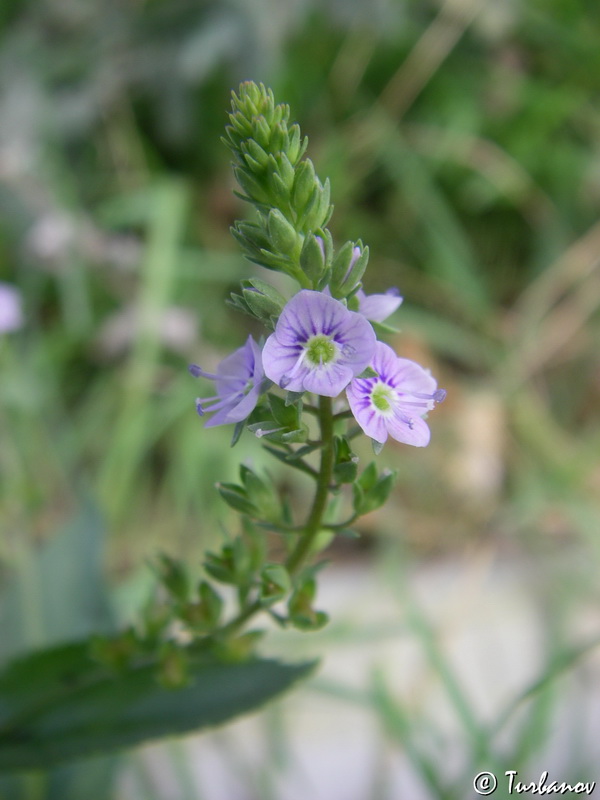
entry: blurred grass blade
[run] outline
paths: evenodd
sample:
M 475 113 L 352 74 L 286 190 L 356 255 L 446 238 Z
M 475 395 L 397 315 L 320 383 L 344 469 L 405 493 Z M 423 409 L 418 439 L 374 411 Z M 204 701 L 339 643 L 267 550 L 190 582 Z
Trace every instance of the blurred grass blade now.
M 444 788 L 438 764 L 426 755 L 423 747 L 417 745 L 416 727 L 413 715 L 405 711 L 399 702 L 391 696 L 380 671 L 376 671 L 373 676 L 372 693 L 372 701 L 375 709 L 389 737 L 400 744 L 415 769 L 436 798 L 444 798 L 448 796 Z
M 381 155 L 387 170 L 401 189 L 404 200 L 409 203 L 420 222 L 427 237 L 430 254 L 429 260 L 431 271 L 439 276 L 447 285 L 448 289 L 454 292 L 460 291 L 464 310 L 473 319 L 482 320 L 491 307 L 487 282 L 476 261 L 466 232 L 457 219 L 455 213 L 418 155 L 409 149 L 397 131 L 390 131 L 390 136 L 381 145 Z
M 5 660 L 33 646 L 40 647 L 85 636 L 93 632 L 109 632 L 112 628 L 112 616 L 102 572 L 104 531 L 103 522 L 96 508 L 87 501 L 74 520 L 36 551 L 21 540 L 13 581 L 9 583 L 2 599 L 0 619 L 0 656 Z
M 504 710 L 491 729 L 492 734 L 496 735 L 506 724 L 518 708 L 526 701 L 533 698 L 558 677 L 575 666 L 593 650 L 600 646 L 600 636 L 584 644 L 565 650 L 556 657 L 543 675 L 529 686 Z
M 177 272 L 180 240 L 187 214 L 188 194 L 184 185 L 176 181 L 165 181 L 156 187 L 147 197 L 149 222 L 147 247 L 141 268 L 139 293 L 136 302 L 138 326 L 126 375 L 123 401 L 120 413 L 115 422 L 109 441 L 110 446 L 99 474 L 100 494 L 106 501 L 110 510 L 117 514 L 123 509 L 131 492 L 135 473 L 149 446 L 148 431 L 153 423 L 151 417 L 153 388 L 161 350 L 160 319 L 170 302 Z

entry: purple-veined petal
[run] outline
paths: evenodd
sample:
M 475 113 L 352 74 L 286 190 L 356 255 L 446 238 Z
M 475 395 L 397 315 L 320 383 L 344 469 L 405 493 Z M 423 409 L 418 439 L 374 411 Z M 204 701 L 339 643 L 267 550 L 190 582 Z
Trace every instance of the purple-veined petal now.
M 303 348 L 298 345 L 285 347 L 278 342 L 275 332 L 268 337 L 263 349 L 263 363 L 267 377 L 275 383 L 281 385 L 282 379 L 288 376 L 291 380 L 286 383 L 286 387 L 291 391 L 302 391 L 300 379 L 298 373 L 299 359 L 303 354 Z M 300 388 L 290 388 L 292 383 Z
M 262 352 L 260 347 L 255 341 L 252 336 L 249 336 L 247 342 L 247 347 L 249 343 L 253 360 L 253 370 L 252 374 L 255 387 L 264 379 L 264 371 L 262 361 Z
M 229 415 L 231 410 L 231 406 L 227 405 L 219 410 L 213 414 L 205 421 L 204 426 L 206 428 L 214 427 L 233 422 L 234 421 L 229 419 Z
M 260 387 L 254 387 L 234 406 L 231 409 L 227 415 L 227 422 L 236 423 L 246 419 L 254 409 L 256 407 L 260 393 Z
M 334 335 L 338 331 L 343 330 L 349 312 L 341 302 L 321 292 L 309 290 L 300 290 L 285 306 L 280 316 L 275 329 L 275 335 L 279 344 L 291 346 L 308 341 L 312 337 L 319 334 Z
M 196 402 L 198 412 L 201 416 L 211 414 L 204 427 L 213 427 L 219 425 L 239 422 L 247 418 L 256 406 L 259 396 L 265 388 L 265 381 L 260 348 L 250 335 L 245 344 L 220 362 L 215 373 L 209 373 L 195 365 L 190 365 L 190 373 L 196 377 L 204 377 L 215 382 L 217 393 L 213 398 L 199 398 Z
M 326 294 L 309 290 L 302 290 L 292 298 L 283 310 L 273 334 L 267 339 L 262 356 L 265 375 L 283 388 L 293 391 L 309 391 L 326 396 L 337 396 L 353 377 L 363 371 L 370 362 L 374 351 L 376 339 L 372 327 L 360 313 L 350 311 L 339 301 Z M 324 361 L 317 363 L 315 352 L 319 352 L 320 338 L 331 352 L 323 354 Z
M 353 381 L 348 387 L 346 391 L 350 408 L 357 422 L 367 436 L 383 444 L 387 440 L 388 434 L 387 429 L 383 415 L 372 405 L 369 395 L 360 390 L 356 385 L 359 381 Z
M 358 312 L 347 311 L 347 318 L 345 328 L 334 338 L 340 349 L 339 362 L 350 367 L 353 375 L 358 375 L 371 363 L 376 345 L 376 338 L 374 330 L 368 321 Z
M 379 442 L 385 442 L 388 434 L 398 441 L 415 446 L 426 446 L 430 439 L 430 430 L 422 416 L 445 397 L 445 391 L 437 389 L 437 383 L 430 373 L 413 361 L 397 357 L 393 350 L 386 344 L 377 341 L 372 367 L 378 373 L 378 377 L 353 380 L 346 390 L 349 405 L 359 425 L 367 435 Z M 376 395 L 385 403 L 381 404 Z
M 413 395 L 413 399 L 417 399 L 421 394 L 428 407 L 431 410 L 434 406 L 433 395 L 437 388 L 437 382 L 428 371 L 412 360 L 401 358 L 397 358 L 397 370 L 390 380 L 390 385 L 394 386 L 401 394 Z
M 391 437 L 400 442 L 414 446 L 421 447 L 428 446 L 430 439 L 430 430 L 426 422 L 419 416 L 415 416 L 408 418 L 404 418 L 394 415 L 386 419 L 386 423 L 388 431 Z
M 375 322 L 382 322 L 395 312 L 403 301 L 397 290 L 390 289 L 384 294 L 376 294 L 366 295 L 363 290 L 359 290 L 356 294 L 359 304 L 359 312 L 368 319 Z
M 353 377 L 353 372 L 351 368 L 340 362 L 336 362 L 311 369 L 308 369 L 303 379 L 303 386 L 304 390 L 328 397 L 336 397 L 346 387 Z
M 220 362 L 217 368 L 217 376 L 215 380 L 215 384 L 217 391 L 220 395 L 225 395 L 231 392 L 238 391 L 244 387 L 253 374 L 254 364 L 254 355 L 250 343 L 250 336 L 246 343 Z
M 244 396 L 225 405 L 206 421 L 205 427 L 213 427 L 224 424 L 233 424 L 245 420 L 255 408 L 257 403 L 260 392 L 253 388 Z M 208 414 L 211 409 L 206 409 Z

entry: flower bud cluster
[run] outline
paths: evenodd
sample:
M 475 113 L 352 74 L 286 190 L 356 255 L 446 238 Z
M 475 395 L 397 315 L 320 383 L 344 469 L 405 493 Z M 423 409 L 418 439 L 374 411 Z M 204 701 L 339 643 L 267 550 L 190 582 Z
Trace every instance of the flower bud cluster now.
M 328 265 L 327 255 L 331 256 L 331 248 L 319 246 L 317 235 L 330 242 L 330 238 L 324 231 L 332 211 L 329 180 L 321 184 L 310 159 L 301 160 L 307 147 L 307 138 L 302 138 L 299 126 L 289 122 L 290 106 L 275 103 L 272 91 L 261 85 L 247 83 L 240 86 L 239 94 L 232 93 L 232 110 L 224 141 L 234 155 L 234 174 L 242 190 L 239 196 L 253 205 L 258 210 L 258 222 L 237 221 L 231 231 L 250 260 L 264 267 L 291 275 L 305 288 L 317 288 Z

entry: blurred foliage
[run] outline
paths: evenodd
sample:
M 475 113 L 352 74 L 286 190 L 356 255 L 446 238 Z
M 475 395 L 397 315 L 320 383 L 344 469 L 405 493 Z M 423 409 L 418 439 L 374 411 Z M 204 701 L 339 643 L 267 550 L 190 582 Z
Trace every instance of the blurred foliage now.
M 600 196 L 598 11 L 572 1 L 495 5 L 479 1 L 436 3 L 382 1 L 367 10 L 365 3 L 177 2 L 85 3 L 56 0 L 4 4 L 0 25 L 0 138 L 1 276 L 22 286 L 30 322 L 21 336 L 12 338 L 3 424 L 16 433 L 3 458 L 12 506 L 31 509 L 34 529 L 42 533 L 68 504 L 73 475 L 93 485 L 117 530 L 143 534 L 143 550 L 165 535 L 189 538 L 193 518 L 213 519 L 212 479 L 233 468 L 220 430 L 203 436 L 189 406 L 193 389 L 183 367 L 188 359 L 211 361 L 241 340 L 246 324 L 220 304 L 239 278 L 253 271 L 235 251 L 227 226 L 245 211 L 233 197 L 228 155 L 220 140 L 230 88 L 245 76 L 265 80 L 290 104 L 310 136 L 320 173 L 331 177 L 336 209 L 332 223 L 339 239 L 362 237 L 373 253 L 368 281 L 375 290 L 397 284 L 404 295 L 400 349 L 445 373 L 451 395 L 422 469 L 395 452 L 407 465 L 398 499 L 412 511 L 415 544 L 437 547 L 426 531 L 430 492 L 420 501 L 423 475 L 439 496 L 433 515 L 459 506 L 456 529 L 473 533 L 496 512 L 521 527 L 521 505 L 536 506 L 535 493 L 549 487 L 569 530 L 582 525 L 568 510 L 573 497 L 597 485 L 597 404 L 598 328 L 597 209 Z M 468 418 L 492 432 L 478 449 Z
M 90 492 L 111 524 L 109 563 L 113 574 L 127 573 L 140 557 L 164 547 L 199 557 L 227 520 L 213 481 L 232 479 L 238 458 L 267 461 L 257 442 L 242 438 L 234 457 L 228 448 L 231 431 L 204 431 L 192 408 L 196 387 L 184 368 L 190 360 L 209 368 L 248 335 L 248 320 L 226 309 L 222 301 L 241 279 L 262 273 L 242 259 L 227 229 L 246 209 L 233 197 L 229 155 L 220 141 L 231 88 L 246 78 L 268 82 L 308 133 L 318 173 L 331 179 L 335 210 L 331 225 L 337 240 L 362 238 L 371 251 L 370 290 L 397 285 L 406 299 L 396 318 L 402 329 L 396 350 L 431 367 L 450 394 L 434 420 L 431 447 L 418 455 L 391 444 L 379 458 L 400 472 L 388 510 L 368 516 L 363 532 L 404 539 L 416 554 L 450 550 L 493 536 L 505 550 L 538 554 L 580 542 L 591 556 L 572 579 L 563 575 L 565 608 L 580 595 L 597 600 L 599 537 L 600 265 L 600 5 L 572 0 L 527 0 L 503 4 L 485 0 L 295 0 L 286 4 L 268 0 L 108 0 L 5 0 L 0 8 L 0 280 L 16 283 L 24 293 L 28 322 L 23 331 L 0 340 L 0 518 L 3 562 L 18 564 L 22 536 L 33 542 L 51 535 L 78 506 L 82 490 Z M 303 504 L 305 487 L 281 471 L 281 484 L 292 504 Z

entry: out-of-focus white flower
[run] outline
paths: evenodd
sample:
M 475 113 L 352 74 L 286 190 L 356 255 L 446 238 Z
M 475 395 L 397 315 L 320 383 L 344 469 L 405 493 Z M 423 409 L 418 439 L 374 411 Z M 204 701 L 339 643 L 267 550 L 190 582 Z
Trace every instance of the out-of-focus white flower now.
M 176 352 L 187 353 L 198 336 L 198 327 L 197 314 L 189 309 L 177 306 L 172 306 L 162 310 L 155 321 L 155 326 L 158 337 L 164 346 Z M 139 313 L 134 307 L 128 307 L 113 314 L 106 320 L 101 329 L 98 338 L 98 344 L 101 351 L 108 357 L 116 357 L 126 352 L 138 335 L 143 324 Z
M 0 282 L 0 334 L 10 332 L 19 329 L 23 324 L 23 317 L 21 293 L 14 286 Z

